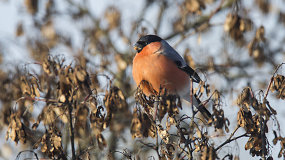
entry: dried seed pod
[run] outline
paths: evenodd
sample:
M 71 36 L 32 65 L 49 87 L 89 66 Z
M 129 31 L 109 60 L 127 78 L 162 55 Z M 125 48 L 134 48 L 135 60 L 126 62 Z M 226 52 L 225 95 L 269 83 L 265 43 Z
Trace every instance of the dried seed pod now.
M 281 21 L 284 26 L 285 24 L 285 13 L 281 11 L 279 11 L 279 15 L 278 20 L 280 23 Z
M 121 18 L 121 14 L 119 10 L 113 6 L 108 8 L 107 7 L 105 14 L 105 19 L 107 20 L 108 24 L 108 29 L 111 30 L 117 28 L 119 25 L 120 27 Z
M 259 8 L 262 12 L 266 14 L 267 13 L 269 12 L 271 7 L 271 2 L 270 4 L 268 0 L 255 0 Z
M 25 0 L 25 5 L 29 13 L 35 15 L 33 14 L 37 13 L 38 9 L 38 0 Z
M 206 8 L 204 2 L 205 1 L 197 0 L 186 0 L 184 3 L 186 4 L 183 4 L 188 12 L 193 13 L 195 13 L 200 15 L 202 13 L 202 9 L 205 9 Z
M 31 95 L 31 87 L 26 78 L 27 77 L 22 76 L 21 79 L 21 85 L 20 83 L 22 94 L 25 95 Z
M 41 27 L 41 32 L 42 36 L 49 40 L 55 41 L 55 39 L 57 36 L 53 23 L 53 21 L 48 21 L 46 24 Z
M 107 143 L 105 139 L 102 134 L 98 134 L 96 138 L 97 140 L 98 145 L 101 150 L 105 148 L 107 145 Z
M 278 98 L 285 99 L 285 77 L 283 75 L 277 74 L 273 79 L 273 84 L 272 84 L 270 89 L 272 90 L 270 91 L 277 91 L 277 93 L 276 97 Z
M 230 37 L 237 41 L 242 42 L 244 41 L 244 35 L 243 37 L 244 32 L 251 30 L 252 23 L 250 19 L 243 18 L 241 17 L 237 14 L 229 13 L 226 18 L 224 25 L 224 31 L 229 33 Z
M 19 23 L 17 26 L 16 32 L 16 36 L 19 37 L 23 35 L 24 34 L 23 23 Z
M 142 124 L 140 118 L 139 120 L 139 115 L 137 114 L 139 114 L 136 109 L 135 109 L 133 113 L 133 118 L 131 124 L 131 129 L 130 129 L 132 136 L 132 138 L 141 138 L 143 136 L 141 131 L 142 127 Z
M 167 133 L 167 129 L 166 131 L 160 124 L 156 126 L 158 131 L 158 134 L 165 143 L 168 144 L 169 142 L 169 138 L 170 136 L 168 132 Z
M 265 35 L 265 30 L 263 26 L 262 26 L 257 29 L 255 36 L 252 41 L 248 44 L 248 47 L 249 55 L 254 58 L 255 61 L 260 65 L 262 65 L 265 60 L 264 46 L 265 40 L 266 42 Z

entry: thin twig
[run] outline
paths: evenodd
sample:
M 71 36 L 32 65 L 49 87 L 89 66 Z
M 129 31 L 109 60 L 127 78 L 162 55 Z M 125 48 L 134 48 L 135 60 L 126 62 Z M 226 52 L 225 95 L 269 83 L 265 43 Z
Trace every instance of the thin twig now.
M 241 137 L 246 135 L 248 133 L 242 134 L 244 135 L 239 136 L 232 139 L 231 139 L 239 128 L 240 128 L 239 124 L 238 126 L 236 126 L 235 130 L 231 133 L 230 137 L 223 143 L 214 150 L 216 151 L 220 149 L 220 148 L 234 140 L 238 139 L 238 137 L 240 138 Z
M 139 140 L 137 141 L 148 147 L 155 150 L 155 145 L 152 143 L 146 143 L 141 140 Z
M 193 158 L 192 154 L 193 150 L 191 144 L 187 143 L 186 142 L 184 148 L 182 148 L 178 143 L 178 146 L 182 151 L 185 155 L 184 157 L 187 156 L 188 158 L 188 159 L 192 160 Z M 184 136 L 181 132 L 180 124 L 183 120 L 182 121 L 183 117 L 182 119 L 183 115 L 178 121 L 174 118 L 178 132 L 178 134 L 180 134 L 179 138 L 180 137 L 183 138 L 184 141 L 191 141 L 189 139 L 189 135 L 187 140 L 186 140 Z M 185 149 L 186 146 L 189 151 L 189 154 Z M 189 118 L 191 117 L 187 117 L 187 115 L 186 114 L 186 117 Z M 192 120 L 191 123 L 193 120 L 192 118 Z
M 46 102 L 49 103 L 47 102 L 52 103 L 58 103 L 58 101 L 54 99 L 43 98 L 41 97 L 37 97 L 23 96 L 24 97 L 20 97 L 20 98 L 16 100 L 16 104 L 17 103 L 21 100 L 26 100 L 37 101 Z
M 165 1 L 161 1 L 162 5 L 161 5 L 159 13 L 157 18 L 156 33 L 157 34 L 158 33 L 162 23 L 163 17 L 165 14 L 164 14 L 166 7 L 166 2 Z
M 194 111 L 193 98 L 193 81 L 194 80 L 190 79 L 190 100 L 192 111 L 192 118 L 194 121 L 194 114 L 195 116 Z
M 69 118 L 70 128 L 70 134 L 71 134 L 70 136 L 71 140 L 72 156 L 72 160 L 75 160 L 76 158 L 75 150 L 74 137 L 74 130 L 72 120 L 72 109 L 73 111 L 72 104 L 73 100 L 70 100 L 72 101 L 68 103 Z M 72 97 L 74 96 L 79 88 L 80 87 L 76 87 L 72 92 Z
M 265 134 L 264 129 L 265 131 L 264 118 L 263 120 L 262 115 L 259 115 L 260 121 L 260 127 L 261 133 L 260 131 L 262 143 L 262 159 L 265 160 L 266 158 L 265 159 L 266 149 L 266 145 L 265 147 L 266 143 L 265 141 L 266 139 Z
M 159 159 L 161 159 L 159 152 L 158 135 L 159 137 L 158 128 L 157 129 L 158 126 L 156 122 L 158 121 L 156 121 L 158 108 L 159 106 L 159 99 L 161 91 L 161 90 L 160 88 L 159 94 L 156 98 L 156 102 L 157 104 L 155 106 L 155 119 L 154 120 L 156 132 L 156 143 L 155 150 L 157 154 Z
M 210 98 L 208 98 L 200 104 L 202 104 L 202 105 L 206 106 L 212 98 L 212 97 L 214 94 L 215 93 L 218 91 L 216 90 L 208 97 Z
M 25 150 L 20 152 L 19 152 L 16 158 L 16 160 L 18 160 L 19 159 L 21 154 L 25 152 L 29 152 L 34 154 L 37 160 L 39 160 L 38 155 L 37 157 L 37 153 L 36 153 L 32 150 Z
M 248 137 L 247 134 L 248 133 L 245 133 L 241 135 L 233 138 L 227 141 L 227 143 L 224 142 L 223 145 L 224 147 L 224 145 L 238 139 L 244 137 Z M 222 146 L 220 147 L 220 146 L 214 150 L 216 151 L 222 147 Z
M 194 80 L 190 79 L 190 100 L 192 112 L 192 119 L 190 123 L 191 126 L 194 122 L 195 124 L 194 120 L 194 117 L 197 112 L 195 114 L 194 110 L 193 97 L 194 96 L 193 89 L 193 81 Z M 192 160 L 192 151 L 193 151 L 191 147 L 190 149 L 191 145 L 191 144 L 187 145 L 186 146 L 186 147 L 189 151 L 188 158 Z M 189 137 L 188 135 L 188 139 L 189 141 Z
M 212 12 L 211 13 L 209 17 L 210 20 L 218 11 L 220 11 L 223 6 L 224 0 L 221 0 L 221 1 L 218 7 Z
M 266 91 L 264 99 L 265 98 L 267 98 L 269 91 L 269 90 L 271 87 L 274 77 L 274 76 L 282 65 L 285 64 L 285 63 L 282 63 L 278 65 L 274 72 L 272 76 L 269 84 Z
M 209 14 L 207 15 L 200 16 L 200 18 L 196 21 L 193 23 L 189 23 L 184 26 L 184 30 L 182 31 L 178 31 L 174 32 L 167 36 L 166 36 L 165 40 L 170 39 L 176 36 L 177 35 L 182 34 L 189 31 L 189 29 L 194 28 L 198 28 L 205 23 L 208 23 L 213 16 L 215 14 L 231 6 L 232 6 L 233 2 L 234 4 L 236 0 L 229 0 L 225 3 L 220 3 L 225 5 L 218 6 L 218 8 L 217 8 Z
M 121 154 L 127 158 L 127 159 L 132 160 L 131 154 L 127 152 L 126 151 L 125 149 L 124 152 L 118 151 L 114 151 L 115 154 L 116 152 Z
M 184 159 L 185 156 L 187 156 L 189 160 L 190 158 L 191 160 L 191 155 L 187 153 L 187 151 L 179 145 L 178 146 L 178 147 L 185 155 L 182 157 L 179 159 Z

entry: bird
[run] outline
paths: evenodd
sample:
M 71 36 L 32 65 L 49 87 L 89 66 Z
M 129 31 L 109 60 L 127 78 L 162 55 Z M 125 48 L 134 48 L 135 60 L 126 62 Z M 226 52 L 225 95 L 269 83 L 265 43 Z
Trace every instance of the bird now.
M 137 86 L 141 88 L 143 92 L 146 96 L 157 95 L 161 89 L 166 89 L 167 92 L 171 94 L 177 94 L 183 99 L 193 104 L 202 114 L 208 121 L 211 117 L 211 114 L 200 101 L 196 94 L 193 94 L 193 97 L 191 101 L 190 94 L 190 78 L 194 83 L 198 83 L 202 80 L 197 73 L 192 69 L 180 55 L 179 53 L 168 44 L 166 40 L 163 39 L 156 35 L 146 35 L 139 38 L 139 40 L 135 43 L 134 48 L 136 50 L 136 54 L 133 60 L 132 71 L 133 78 Z

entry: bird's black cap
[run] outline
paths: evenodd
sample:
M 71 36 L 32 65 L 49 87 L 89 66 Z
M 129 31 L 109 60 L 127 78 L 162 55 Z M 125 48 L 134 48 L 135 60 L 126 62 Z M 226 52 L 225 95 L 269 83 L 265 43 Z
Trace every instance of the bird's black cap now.
M 145 35 L 147 36 L 142 36 L 136 43 L 134 46 L 134 49 L 139 53 L 144 47 L 153 42 L 160 42 L 162 40 L 159 36 L 153 35 Z

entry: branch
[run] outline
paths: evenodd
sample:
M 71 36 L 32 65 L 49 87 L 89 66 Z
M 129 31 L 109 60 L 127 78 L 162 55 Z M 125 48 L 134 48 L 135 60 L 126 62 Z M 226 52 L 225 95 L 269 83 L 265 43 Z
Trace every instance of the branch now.
M 72 160 L 75 160 L 76 158 L 75 152 L 74 137 L 74 130 L 72 122 L 72 107 L 71 103 L 68 103 L 69 118 L 70 127 L 70 131 L 71 137 L 70 135 L 71 141 L 72 155 Z
M 166 1 L 161 1 L 162 4 L 161 5 L 157 20 L 156 29 L 156 34 L 158 34 L 160 28 L 162 23 L 163 17 L 165 14 L 164 13 L 166 9 Z
M 76 156 L 75 151 L 74 136 L 74 130 L 72 120 L 72 109 L 73 111 L 72 105 L 73 99 L 70 101 L 72 102 L 68 102 L 68 106 L 69 118 L 70 128 L 70 132 L 71 136 L 70 134 L 71 141 L 72 155 L 72 160 L 76 160 L 77 159 Z M 72 97 L 73 97 L 78 89 L 80 88 L 76 87 L 72 92 L 71 96 L 72 94 Z
M 265 98 L 267 98 L 269 91 L 269 90 L 271 87 L 274 77 L 274 76 L 282 65 L 285 64 L 284 62 L 280 64 L 279 64 L 275 70 L 272 76 L 269 84 L 266 91 L 264 99 Z
M 188 31 L 189 29 L 194 28 L 198 28 L 205 23 L 209 22 L 210 20 L 213 16 L 215 14 L 219 11 L 221 11 L 229 7 L 237 1 L 235 0 L 228 0 L 228 2 L 223 5 L 222 4 L 222 3 L 212 12 L 208 15 L 199 16 L 201 17 L 196 21 L 193 23 L 186 24 L 183 31 L 180 31 L 174 32 L 167 36 L 166 36 L 165 40 L 170 39 L 174 37 L 179 34 L 182 34 Z M 222 0 L 223 3 L 224 0 Z
M 115 154 L 116 152 L 121 154 L 125 157 L 130 160 L 132 160 L 131 154 L 128 154 L 126 151 L 125 149 L 124 152 L 118 151 L 114 151 Z
M 266 147 L 265 144 L 266 146 L 266 142 L 265 139 L 266 141 L 265 130 L 264 132 L 265 128 L 264 122 L 265 124 L 264 120 L 261 115 L 259 115 L 260 121 L 260 127 L 261 133 L 260 131 L 262 142 L 262 159 L 265 160 L 266 158 L 265 159 L 266 151 Z
M 151 143 L 146 143 L 141 140 L 139 140 L 137 141 L 144 145 L 150 148 L 155 150 L 155 144 Z
M 226 144 L 227 144 L 233 141 L 243 137 L 247 137 L 247 133 L 245 133 L 232 139 L 230 139 L 225 142 L 217 148 L 214 150 L 216 151 L 220 149 L 220 148 Z
M 23 96 L 24 97 L 20 97 L 20 98 L 16 100 L 16 104 L 17 103 L 22 100 L 39 101 L 49 103 L 58 103 L 58 101 L 54 99 L 43 98 L 41 97 L 37 97 Z
M 193 81 L 191 77 L 190 79 L 190 100 L 192 112 L 192 120 L 194 120 L 194 117 L 197 112 L 195 114 L 194 110 L 193 97 Z
M 243 137 L 247 135 L 247 133 L 245 133 L 239 136 L 232 139 L 232 138 L 236 132 L 240 127 L 239 124 L 231 134 L 229 138 L 223 143 L 214 150 L 216 151 L 220 149 L 220 148 L 229 143 L 239 138 Z

